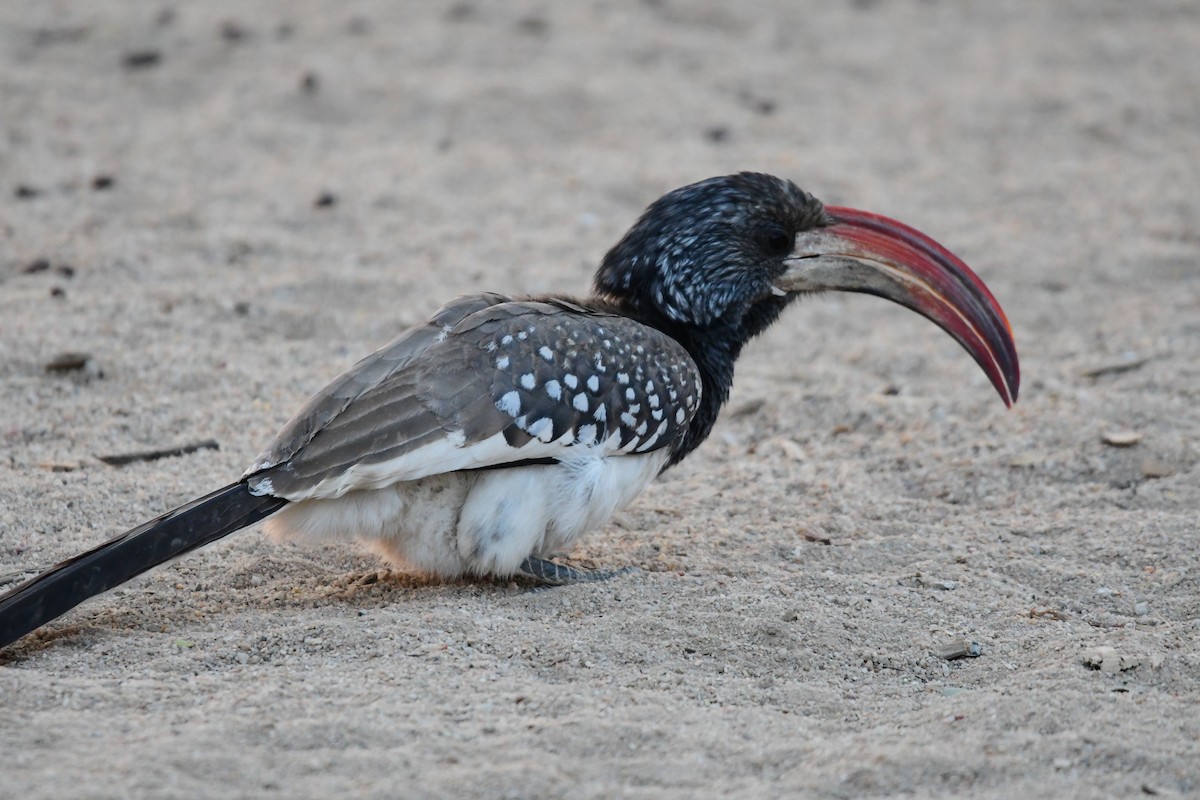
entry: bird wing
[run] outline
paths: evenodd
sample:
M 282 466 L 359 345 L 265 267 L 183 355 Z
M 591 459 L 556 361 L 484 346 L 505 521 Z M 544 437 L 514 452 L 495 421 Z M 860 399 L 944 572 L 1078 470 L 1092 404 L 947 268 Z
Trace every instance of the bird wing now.
M 686 430 L 700 403 L 700 372 L 684 348 L 669 336 L 629 318 L 592 309 L 562 299 L 518 300 L 492 294 L 462 297 L 443 308 L 426 323 L 409 330 L 350 369 L 313 398 L 281 432 L 245 475 L 253 492 L 295 500 L 337 496 L 356 489 L 376 488 L 446 472 L 561 460 L 585 447 L 599 447 L 610 453 L 646 453 L 669 445 Z

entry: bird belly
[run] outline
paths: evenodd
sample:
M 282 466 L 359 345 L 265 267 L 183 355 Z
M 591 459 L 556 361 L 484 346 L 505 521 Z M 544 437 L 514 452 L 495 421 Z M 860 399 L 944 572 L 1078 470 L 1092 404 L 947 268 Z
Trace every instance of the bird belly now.
M 534 554 L 543 556 L 568 551 L 578 538 L 588 531 L 598 529 L 607 523 L 615 513 L 633 501 L 660 472 L 669 455 L 665 448 L 646 454 L 609 457 L 597 448 L 565 461 L 557 466 L 551 502 L 551 515 L 542 547 Z
M 529 556 L 547 556 L 568 550 L 583 533 L 601 527 L 651 482 L 667 459 L 666 449 L 647 454 L 612 457 L 598 448 L 590 448 L 558 464 L 441 474 L 377 489 L 353 491 L 339 497 L 292 502 L 266 523 L 268 534 L 282 538 L 363 540 L 400 566 L 449 578 L 466 574 L 511 576 Z
M 461 510 L 476 481 L 476 474 L 459 472 L 437 475 L 380 488 L 352 491 L 337 497 L 297 501 L 289 504 L 265 523 L 266 532 L 274 538 L 318 541 L 361 540 L 399 566 L 446 577 L 457 577 L 465 572 L 456 545 Z

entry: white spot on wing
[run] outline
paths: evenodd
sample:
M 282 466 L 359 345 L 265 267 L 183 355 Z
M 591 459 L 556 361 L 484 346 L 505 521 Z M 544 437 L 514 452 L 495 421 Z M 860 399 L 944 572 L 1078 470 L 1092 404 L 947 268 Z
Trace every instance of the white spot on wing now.
M 496 404 L 497 409 L 515 418 L 520 414 L 520 396 L 516 390 L 505 393 Z
M 676 423 L 682 425 L 686 417 L 685 409 L 681 406 L 677 411 L 675 417 Z
M 527 373 L 521 376 L 520 382 L 523 387 L 528 390 L 532 390 L 536 384 L 535 376 L 531 373 Z
M 536 421 L 531 425 L 526 428 L 526 432 L 530 435 L 544 442 L 549 442 L 553 435 L 553 424 L 551 419 L 544 417 Z
M 545 385 L 545 389 L 548 396 L 555 400 L 560 400 L 562 396 L 561 386 L 557 380 L 550 380 Z
M 645 442 L 639 450 L 648 450 L 662 435 L 668 426 L 668 421 L 663 421 L 656 430 Z
M 510 362 L 509 356 L 505 355 L 497 359 L 495 363 L 496 367 L 501 370 L 505 370 L 508 369 Z
M 598 377 L 595 375 L 593 375 L 588 378 L 587 383 L 588 388 L 593 392 L 598 392 L 600 386 Z
M 554 354 L 548 346 L 542 346 L 538 352 L 541 357 L 549 363 L 553 363 L 554 359 Z
M 563 375 L 563 382 L 568 388 L 573 390 L 577 388 L 578 384 L 578 378 L 572 374 Z
M 597 420 L 602 422 L 606 420 L 606 416 L 607 414 L 605 405 L 601 403 L 597 405 L 596 409 L 593 416 Z
M 587 395 L 583 393 L 578 393 L 573 399 L 572 406 L 577 410 L 581 412 L 586 412 L 589 408 Z
M 619 384 L 625 385 L 629 383 L 629 375 L 623 372 L 619 372 L 616 377 Z

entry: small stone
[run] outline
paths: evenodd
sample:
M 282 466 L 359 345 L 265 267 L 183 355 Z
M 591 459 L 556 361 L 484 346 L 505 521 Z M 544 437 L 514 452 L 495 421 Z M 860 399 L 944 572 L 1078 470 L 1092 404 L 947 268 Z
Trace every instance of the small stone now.
M 1119 672 L 1131 670 L 1140 665 L 1141 661 L 1139 657 L 1120 653 L 1112 646 L 1103 645 L 1092 648 L 1085 652 L 1082 657 L 1082 663 L 1088 667 L 1106 674 L 1115 674 Z
M 1131 430 L 1117 430 L 1108 432 L 1103 435 L 1102 440 L 1105 444 L 1115 447 L 1130 447 L 1135 445 L 1143 439 L 1142 434 L 1136 432 Z
M 718 125 L 707 128 L 704 133 L 705 138 L 710 142 L 718 144 L 727 141 L 730 137 L 730 131 L 728 127 Z
M 934 589 L 944 591 L 950 591 L 955 590 L 958 586 L 957 581 L 938 579 L 922 575 L 916 576 L 917 584 L 923 588 Z
M 142 50 L 126 53 L 122 59 L 122 65 L 128 69 L 144 69 L 154 67 L 160 64 L 162 59 L 161 53 L 156 50 Z
M 943 644 L 937 648 L 937 656 L 948 661 L 966 658 L 977 658 L 983 654 L 983 647 L 977 642 L 966 639 L 957 639 Z
M 1153 479 L 1169 477 L 1175 472 L 1174 468 L 1169 464 L 1161 460 L 1151 457 L 1144 459 L 1141 463 L 1141 471 L 1144 477 L 1148 479 Z
M 1107 375 L 1123 373 L 1140 368 L 1150 361 L 1149 357 L 1140 357 L 1135 353 L 1129 352 L 1116 360 L 1096 365 L 1082 371 L 1083 377 L 1095 378 Z
M 219 30 L 220 37 L 227 42 L 237 42 L 247 38 L 247 30 L 235 21 L 231 20 L 227 20 L 221 23 Z
M 44 365 L 44 371 L 51 373 L 65 373 L 86 370 L 92 359 L 91 354 L 83 352 L 65 352 L 56 356 Z

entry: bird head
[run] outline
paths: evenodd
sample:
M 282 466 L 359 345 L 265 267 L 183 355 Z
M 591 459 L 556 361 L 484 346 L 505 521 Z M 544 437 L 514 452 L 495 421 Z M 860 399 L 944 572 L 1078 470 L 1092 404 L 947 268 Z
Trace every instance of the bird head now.
M 673 191 L 654 202 L 604 259 L 595 279 L 596 292 L 639 313 L 694 332 L 719 329 L 747 340 L 771 323 L 791 300 L 801 295 L 835 290 L 875 294 L 911 309 L 939 325 L 966 349 L 985 372 L 1006 404 L 1014 403 L 1020 382 L 1018 361 L 1008 319 L 986 286 L 961 260 L 931 238 L 896 220 L 856 209 L 828 207 L 790 181 L 754 172 L 711 178 Z

